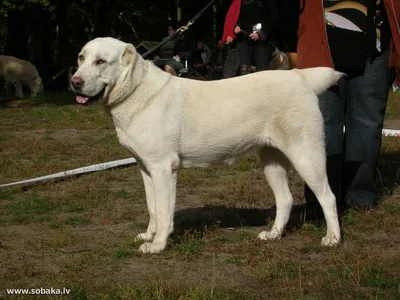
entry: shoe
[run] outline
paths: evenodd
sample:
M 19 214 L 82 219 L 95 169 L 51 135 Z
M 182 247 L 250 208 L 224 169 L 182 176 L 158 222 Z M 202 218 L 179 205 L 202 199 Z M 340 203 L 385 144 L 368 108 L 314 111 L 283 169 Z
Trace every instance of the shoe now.
M 361 201 L 357 201 L 356 199 L 352 198 L 348 195 L 345 196 L 345 201 L 347 205 L 347 208 L 349 208 L 353 209 L 357 211 L 369 211 L 373 209 L 377 206 L 377 203 L 375 201 L 371 202 L 366 202 L 362 203 Z
M 365 203 L 361 204 L 354 204 L 348 205 L 348 208 L 351 208 L 355 210 L 356 211 L 365 211 L 365 212 L 373 210 L 377 205 L 374 203 Z

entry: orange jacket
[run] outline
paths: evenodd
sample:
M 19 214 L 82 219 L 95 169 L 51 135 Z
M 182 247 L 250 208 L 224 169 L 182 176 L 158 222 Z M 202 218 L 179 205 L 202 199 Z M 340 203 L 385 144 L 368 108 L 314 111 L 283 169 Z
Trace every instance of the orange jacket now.
M 302 13 L 300 14 L 298 34 L 297 59 L 297 68 L 307 68 L 311 67 L 324 66 L 333 68 L 333 63 L 329 48 L 328 40 L 326 32 L 324 14 L 323 0 L 300 0 Z M 390 67 L 394 67 L 396 72 L 396 84 L 400 85 L 400 0 L 383 0 L 384 2 L 391 30 L 391 42 L 389 64 Z

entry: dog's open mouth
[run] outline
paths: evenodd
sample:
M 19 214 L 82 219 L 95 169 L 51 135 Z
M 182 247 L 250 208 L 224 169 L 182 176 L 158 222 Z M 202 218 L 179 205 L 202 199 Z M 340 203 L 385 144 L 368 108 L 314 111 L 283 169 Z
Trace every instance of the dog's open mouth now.
M 98 94 L 92 97 L 88 97 L 88 96 L 78 93 L 76 93 L 76 101 L 81 104 L 87 104 L 91 102 L 94 102 L 99 100 L 104 97 L 106 87 L 104 87 Z

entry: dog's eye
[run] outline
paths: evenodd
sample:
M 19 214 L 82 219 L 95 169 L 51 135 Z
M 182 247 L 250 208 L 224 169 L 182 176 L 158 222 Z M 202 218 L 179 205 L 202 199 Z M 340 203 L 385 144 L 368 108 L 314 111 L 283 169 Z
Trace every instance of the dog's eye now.
M 83 55 L 79 55 L 78 58 L 79 61 L 83 61 L 84 60 L 84 56 Z
M 101 65 L 105 63 L 106 63 L 106 61 L 102 59 L 98 59 L 98 61 L 97 59 L 95 63 L 98 65 Z

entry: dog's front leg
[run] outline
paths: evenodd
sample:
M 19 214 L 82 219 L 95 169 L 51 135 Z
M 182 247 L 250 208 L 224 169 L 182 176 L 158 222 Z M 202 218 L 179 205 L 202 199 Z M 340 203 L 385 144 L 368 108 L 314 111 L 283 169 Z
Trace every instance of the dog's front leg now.
M 160 253 L 166 246 L 168 237 L 173 230 L 173 219 L 175 206 L 176 194 L 177 170 L 173 169 L 170 163 L 166 164 L 158 165 L 150 168 L 150 174 L 153 186 L 155 205 L 155 212 L 157 225 L 157 229 L 152 243 L 148 242 L 144 243 L 139 249 L 142 253 Z
M 22 84 L 18 81 L 14 81 L 13 84 L 15 89 L 16 95 L 17 97 L 22 98 L 24 97 L 22 86 Z
M 156 212 L 155 203 L 154 190 L 152 180 L 149 173 L 141 165 L 141 172 L 145 189 L 147 206 L 149 215 L 149 223 L 146 232 L 138 234 L 136 237 L 136 240 L 140 240 L 148 242 L 153 240 L 154 235 L 157 231 L 157 225 Z

